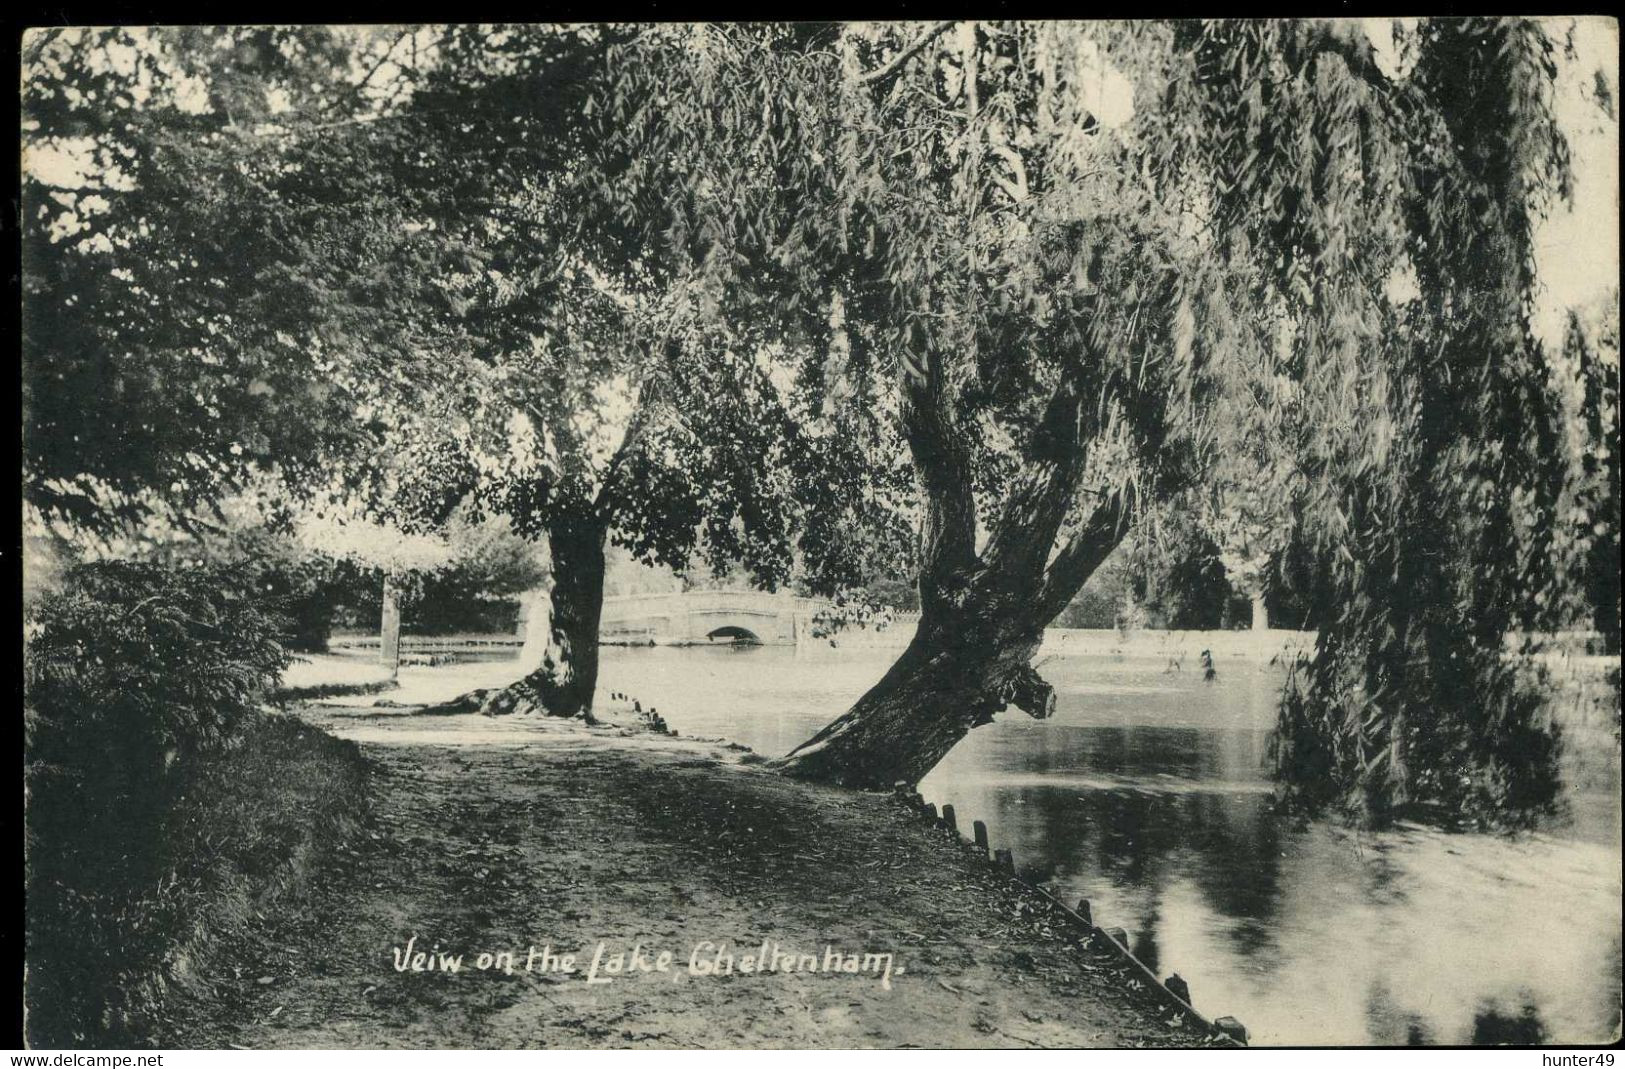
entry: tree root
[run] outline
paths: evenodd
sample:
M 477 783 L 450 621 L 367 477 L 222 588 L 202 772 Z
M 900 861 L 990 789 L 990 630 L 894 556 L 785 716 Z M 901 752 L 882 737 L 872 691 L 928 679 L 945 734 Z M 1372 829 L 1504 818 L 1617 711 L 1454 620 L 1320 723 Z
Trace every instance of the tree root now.
M 450 700 L 426 707 L 422 713 L 429 715 L 456 715 L 477 714 L 491 717 L 522 714 L 554 715 L 564 718 L 579 717 L 590 723 L 594 722 L 589 709 L 568 712 L 552 713 L 546 706 L 537 688 L 525 679 L 504 688 L 477 688 Z

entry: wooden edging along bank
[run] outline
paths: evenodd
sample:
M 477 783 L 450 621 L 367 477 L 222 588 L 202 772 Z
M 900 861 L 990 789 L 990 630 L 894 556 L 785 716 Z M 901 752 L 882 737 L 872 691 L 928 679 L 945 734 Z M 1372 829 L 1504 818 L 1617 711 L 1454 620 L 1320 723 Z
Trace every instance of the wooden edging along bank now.
M 1176 972 L 1163 981 L 1128 949 L 1126 931 L 1096 926 L 1088 899 L 1080 899 L 1076 909 L 1070 908 L 1044 889 L 1018 875 L 1012 851 L 1003 848 L 991 850 L 985 822 L 973 820 L 971 841 L 965 839 L 959 829 L 955 808 L 946 803 L 939 814 L 937 807 L 903 781 L 893 786 L 895 799 L 936 828 L 950 832 L 963 848 L 1002 870 L 1008 877 L 1044 900 L 1083 936 L 1084 946 L 1094 946 L 1096 941 L 1126 965 L 1136 979 L 1169 1004 L 1169 1010 L 1183 1016 L 1186 1022 L 1207 1035 L 1216 1046 L 1246 1047 L 1250 1036 L 1244 1025 L 1234 1017 L 1207 1018 L 1193 1007 L 1189 987 Z M 630 703 L 638 720 L 647 728 L 671 736 L 677 736 L 652 705 L 645 709 L 642 702 L 622 692 L 610 692 L 611 699 Z
M 1008 849 L 992 849 L 991 863 L 1024 888 L 1034 892 L 1046 901 L 1071 924 L 1085 934 L 1087 946 L 1096 941 L 1123 961 L 1142 983 L 1170 1004 L 1172 1011 L 1181 1014 L 1222 1045 L 1239 1047 L 1248 1045 L 1249 1035 L 1244 1025 L 1234 1017 L 1207 1018 L 1193 1007 L 1188 986 L 1175 972 L 1163 981 L 1128 949 L 1126 931 L 1096 926 L 1088 899 L 1080 899 L 1076 909 L 1070 908 L 1041 887 L 1017 874 L 1012 851 Z M 939 814 L 935 805 L 924 801 L 923 795 L 900 782 L 895 789 L 899 801 L 934 825 L 950 832 L 965 846 L 988 863 L 990 846 L 986 824 L 979 820 L 974 821 L 971 841 L 967 841 L 959 831 L 955 809 L 946 803 Z

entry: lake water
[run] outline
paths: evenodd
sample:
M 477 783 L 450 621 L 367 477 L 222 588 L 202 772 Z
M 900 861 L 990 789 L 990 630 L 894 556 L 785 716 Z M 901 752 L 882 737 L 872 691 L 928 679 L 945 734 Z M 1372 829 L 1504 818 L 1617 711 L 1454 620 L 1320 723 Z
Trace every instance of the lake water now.
M 1264 764 L 1280 670 L 1243 660 L 1222 663 L 1217 681 L 1203 682 L 1199 668 L 1132 659 L 1070 656 L 1047 660 L 1042 671 L 1059 692 L 1056 717 L 1040 723 L 1013 711 L 969 735 L 920 786 L 929 802 L 954 804 L 961 827 L 985 820 L 994 845 L 1012 849 L 1021 871 L 1068 902 L 1089 898 L 1097 924 L 1126 928 L 1133 952 L 1161 975 L 1179 972 L 1201 1013 L 1242 1019 L 1257 1045 L 1517 1042 L 1600 1043 L 1617 1033 L 1621 993 L 1619 762 L 1611 734 L 1592 734 L 1585 783 L 1571 790 L 1574 817 L 1563 826 L 1509 838 L 1405 828 L 1378 834 L 1272 816 Z M 681 733 L 727 738 L 777 757 L 837 715 L 882 675 L 897 651 L 702 647 L 604 650 L 599 688 L 641 697 Z

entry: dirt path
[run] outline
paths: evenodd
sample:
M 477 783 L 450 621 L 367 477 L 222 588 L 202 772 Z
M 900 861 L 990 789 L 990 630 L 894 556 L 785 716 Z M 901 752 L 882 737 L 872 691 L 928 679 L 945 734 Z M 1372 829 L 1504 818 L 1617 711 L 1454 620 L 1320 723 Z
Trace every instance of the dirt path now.
M 1203 1040 L 1130 986 L 1111 962 L 1043 915 L 1039 900 L 886 797 L 808 786 L 761 771 L 721 744 L 674 739 L 627 727 L 585 727 L 529 718 L 431 717 L 396 711 L 312 707 L 304 715 L 336 734 L 356 739 L 372 764 L 376 836 L 333 872 L 308 915 L 271 924 L 278 935 L 192 1012 L 171 1041 L 180 1046 L 307 1047 L 861 1047 L 1198 1045 Z M 736 968 L 764 945 L 794 955 L 894 953 L 889 986 L 871 971 L 784 971 L 744 973 Z M 650 965 L 669 950 L 670 968 L 586 982 L 585 973 L 600 941 L 608 960 L 639 945 Z M 396 971 L 394 951 L 415 936 L 414 950 L 463 954 L 461 971 Z M 737 965 L 733 975 L 689 975 L 691 954 L 705 943 L 725 946 Z M 575 974 L 542 971 L 542 948 L 579 958 Z M 479 952 L 515 954 L 515 972 L 477 968 Z

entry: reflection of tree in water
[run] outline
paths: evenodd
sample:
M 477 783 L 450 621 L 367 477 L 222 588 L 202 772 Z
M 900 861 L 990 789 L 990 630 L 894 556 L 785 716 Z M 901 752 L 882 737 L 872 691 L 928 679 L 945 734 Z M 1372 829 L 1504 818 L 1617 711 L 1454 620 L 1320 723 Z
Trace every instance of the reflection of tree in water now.
M 1426 1023 L 1419 1014 L 1402 1010 L 1395 1002 L 1386 982 L 1374 979 L 1368 988 L 1365 1014 L 1370 1044 L 1382 1046 L 1428 1046 L 1435 1042 Z
M 1406 1045 L 1417 1046 L 1447 1043 L 1481 1046 L 1530 1046 L 1554 1042 L 1550 1027 L 1541 1014 L 1537 996 L 1526 987 L 1506 1001 L 1520 1006 L 1516 1011 L 1504 1008 L 1501 1000 L 1490 998 L 1481 1000 L 1474 1014 L 1471 1031 L 1439 1035 L 1439 1021 L 1428 1024 L 1421 1015 L 1399 1006 L 1383 982 L 1375 980 L 1368 991 L 1366 1013 L 1370 1042 L 1375 1045 Z M 1598 1003 L 1597 1034 L 1606 1035 L 1617 1019 L 1619 989 L 1616 982 L 1611 994 L 1604 992 Z M 1548 1003 L 1548 1013 L 1555 1008 L 1561 1023 L 1563 1010 Z
M 1181 800 L 1187 811 L 1185 825 L 1198 865 L 1193 880 L 1217 913 L 1239 921 L 1228 929 L 1228 936 L 1239 954 L 1252 956 L 1275 945 L 1275 925 L 1282 897 L 1280 821 L 1269 812 L 1264 797 L 1257 795 L 1200 794 Z
M 1470 1041 L 1472 1045 L 1511 1045 L 1520 1046 L 1541 1044 L 1547 1041 L 1548 1032 L 1535 1007 L 1531 1002 L 1525 1002 L 1516 1016 L 1501 1011 L 1497 1003 L 1490 1001 L 1482 1004 L 1475 1015 L 1473 1032 Z
M 1124 927 L 1132 933 L 1132 952 L 1154 971 L 1159 966 L 1155 930 L 1160 920 L 1157 901 L 1171 875 L 1171 856 L 1179 847 L 1178 829 L 1154 813 L 1158 799 L 1141 794 L 1111 790 L 1091 790 L 1079 796 L 1075 788 L 1040 787 L 1002 793 L 997 797 L 1001 827 L 1022 827 L 1023 840 L 1037 849 L 1031 854 L 1017 854 L 1023 876 L 1043 884 L 1080 881 L 1088 885 L 1108 884 L 1116 893 L 1111 914 L 1095 916 L 1096 924 Z
M 1403 866 L 1395 863 L 1391 856 L 1396 844 L 1389 839 L 1379 836 L 1367 837 L 1355 830 L 1355 844 L 1364 880 L 1366 897 L 1370 902 L 1386 906 L 1402 903 L 1407 897 L 1405 885 L 1408 876 Z
M 1043 882 L 1075 882 L 1111 885 L 1120 899 L 1117 909 L 1133 915 L 1097 916 L 1097 923 L 1122 926 L 1131 932 L 1133 952 L 1155 970 L 1159 964 L 1158 931 L 1163 890 L 1176 878 L 1187 878 L 1216 913 L 1233 921 L 1226 931 L 1238 954 L 1252 957 L 1274 945 L 1274 924 L 1280 901 L 1280 829 L 1259 795 L 1196 792 L 1186 793 L 1137 789 L 1084 789 L 1049 785 L 999 793 L 1000 827 L 1020 828 L 1026 854 L 1017 854 L 1024 874 Z

